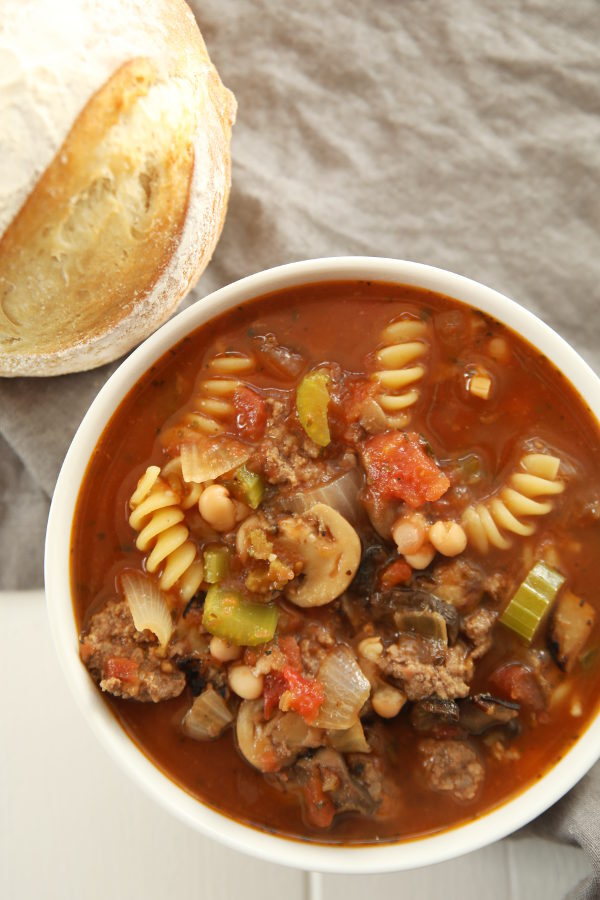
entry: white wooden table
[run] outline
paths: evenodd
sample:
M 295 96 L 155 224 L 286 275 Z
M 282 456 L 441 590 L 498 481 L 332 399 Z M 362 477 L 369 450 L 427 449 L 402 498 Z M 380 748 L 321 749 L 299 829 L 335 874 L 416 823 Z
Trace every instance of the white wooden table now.
M 284 898 L 288 900 L 352 900 L 376 895 L 377 900 L 442 897 L 447 900 L 557 900 L 589 870 L 582 851 L 533 839 L 503 841 L 457 860 L 409 872 L 378 876 L 321 876 L 267 864 L 229 850 L 185 827 L 157 806 L 124 776 L 97 742 L 74 705 L 51 642 L 42 591 L 0 594 L 2 701 L 0 712 L 0 899 L 5 900 L 171 900 L 201 898 L 212 900 Z

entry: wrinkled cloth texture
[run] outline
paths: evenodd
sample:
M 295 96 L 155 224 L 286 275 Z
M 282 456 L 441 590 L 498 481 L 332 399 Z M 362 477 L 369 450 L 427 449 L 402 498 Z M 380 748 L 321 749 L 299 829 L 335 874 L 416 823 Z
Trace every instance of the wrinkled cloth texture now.
M 317 0 L 298 5 L 276 0 L 205 0 L 192 4 L 212 57 L 225 84 L 235 92 L 239 106 L 233 141 L 233 185 L 225 228 L 211 264 L 184 306 L 233 280 L 270 266 L 310 257 L 361 254 L 412 259 L 447 268 L 483 282 L 511 296 L 559 331 L 596 370 L 600 372 L 600 207 L 600 18 L 596 0 L 567 4 L 559 0 L 477 0 L 429 2 L 422 0 Z M 115 365 L 87 373 L 44 379 L 0 379 L 0 539 L 3 547 L 0 588 L 41 587 L 44 527 L 55 481 L 70 440 L 90 403 Z M 600 898 L 600 774 L 598 767 L 533 827 L 558 840 L 581 844 L 597 874 L 570 896 Z

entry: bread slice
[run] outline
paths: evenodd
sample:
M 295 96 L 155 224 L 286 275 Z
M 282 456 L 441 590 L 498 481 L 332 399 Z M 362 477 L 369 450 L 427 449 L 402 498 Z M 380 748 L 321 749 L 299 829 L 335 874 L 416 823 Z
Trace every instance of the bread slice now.
M 79 2 L 74 5 L 82 14 L 81 28 L 61 35 L 61 54 L 46 52 L 41 68 L 55 62 L 58 82 L 65 53 L 75 34 L 80 44 L 69 49 L 79 55 L 90 43 L 82 38 L 81 30 L 97 34 L 88 51 L 107 57 L 87 67 L 80 58 L 81 79 L 87 80 L 87 99 L 82 108 L 72 112 L 68 129 L 40 176 L 30 164 L 30 189 L 0 239 L 0 375 L 52 375 L 92 368 L 117 358 L 152 332 L 170 314 L 209 261 L 220 234 L 225 215 L 230 182 L 230 136 L 236 108 L 233 95 L 223 87 L 191 13 L 182 0 Z M 13 93 L 42 119 L 45 111 L 49 131 L 57 132 L 57 119 L 64 129 L 69 118 L 56 108 L 56 92 L 36 91 L 29 72 L 29 95 L 20 83 Z M 15 190 L 10 192 L 0 183 L 0 224 L 23 187 L 23 160 L 15 162 Z M 30 61 L 28 40 L 13 27 L 11 46 L 25 70 L 29 62 L 40 79 L 39 61 Z M 62 74 L 65 92 L 78 72 L 70 57 Z M 24 9 L 51 5 L 48 0 L 20 0 Z M 39 145 L 41 155 L 47 154 L 53 138 L 46 135 Z M 96 84 L 110 68 L 108 78 Z M 80 84 L 73 93 L 82 96 Z

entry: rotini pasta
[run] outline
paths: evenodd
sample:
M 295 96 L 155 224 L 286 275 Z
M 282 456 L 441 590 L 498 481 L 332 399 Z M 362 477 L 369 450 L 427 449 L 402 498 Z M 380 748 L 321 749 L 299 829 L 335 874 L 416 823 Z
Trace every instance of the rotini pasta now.
M 238 352 L 227 352 L 214 356 L 207 364 L 208 376 L 199 380 L 192 407 L 174 427 L 172 426 L 162 434 L 163 443 L 170 443 L 174 436 L 181 440 L 196 434 L 211 436 L 223 432 L 228 421 L 232 420 L 235 412 L 232 400 L 236 390 L 244 384 L 240 377 L 254 372 L 257 363 L 252 355 Z
M 204 577 L 203 562 L 198 556 L 196 545 L 189 538 L 189 530 L 185 524 L 180 495 L 173 490 L 162 476 L 158 466 L 150 466 L 144 473 L 129 501 L 132 511 L 128 523 L 138 534 L 135 546 L 142 552 L 150 551 L 145 562 L 146 570 L 152 575 L 164 564 L 159 579 L 159 585 L 162 590 L 177 588 L 183 600 L 188 601 L 198 589 Z
M 382 346 L 376 353 L 377 369 L 372 376 L 379 384 L 378 402 L 387 419 L 390 428 L 399 429 L 404 428 L 410 420 L 410 409 L 418 400 L 419 390 L 414 385 L 424 376 L 425 368 L 422 363 L 416 363 L 427 353 L 427 344 L 423 339 L 427 333 L 427 326 L 425 322 L 414 319 L 399 319 L 388 324 L 381 334 Z
M 170 460 L 161 470 L 161 475 L 166 481 L 173 491 L 178 494 L 180 507 L 184 510 L 189 509 L 197 504 L 204 489 L 205 485 L 195 482 L 186 482 L 183 477 L 181 456 L 177 456 Z
M 463 513 L 462 521 L 469 543 L 482 553 L 487 553 L 490 546 L 506 550 L 510 545 L 510 540 L 503 532 L 529 537 L 535 530 L 535 523 L 523 521 L 523 517 L 547 515 L 554 506 L 551 500 L 540 501 L 538 497 L 547 497 L 561 493 L 566 485 L 558 477 L 560 459 L 546 454 L 525 454 L 520 461 L 521 469 L 510 476 L 508 485 L 501 489 L 499 493 L 484 503 L 468 507 Z
M 232 400 L 234 393 L 243 383 L 239 376 L 250 374 L 255 368 L 255 359 L 251 356 L 239 353 L 228 353 L 214 356 L 207 365 L 210 376 L 200 381 L 195 399 L 195 408 L 187 422 L 196 430 L 206 434 L 217 434 L 224 430 L 224 422 L 232 418 L 235 412 Z

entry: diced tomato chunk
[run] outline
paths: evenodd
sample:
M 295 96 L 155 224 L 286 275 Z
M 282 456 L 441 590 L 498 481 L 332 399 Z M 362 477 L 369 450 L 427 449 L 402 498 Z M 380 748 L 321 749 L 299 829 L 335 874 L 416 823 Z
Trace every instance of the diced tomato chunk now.
M 343 413 L 347 424 L 351 424 L 360 420 L 366 402 L 373 399 L 378 390 L 378 385 L 373 380 L 360 380 L 353 381 L 348 383 L 346 387 L 346 392 L 343 402 Z
M 273 671 L 265 675 L 263 687 L 264 719 L 269 720 L 274 710 L 278 708 L 280 698 L 287 687 L 287 681 L 281 672 Z
M 426 452 L 417 434 L 392 431 L 370 437 L 363 445 L 362 454 L 368 482 L 373 491 L 385 500 L 400 499 L 413 508 L 418 508 L 428 501 L 434 501 L 440 498 L 450 486 L 450 481 L 430 455 Z
M 409 564 L 404 560 L 399 559 L 394 561 L 386 566 L 382 571 L 379 578 L 381 589 L 388 589 L 400 584 L 408 582 L 412 575 L 412 570 Z
M 128 658 L 113 657 L 106 659 L 105 670 L 105 678 L 115 678 L 124 683 L 131 684 L 135 683 L 138 679 L 138 671 L 139 667 L 138 663 Z
M 240 435 L 252 441 L 260 440 L 264 434 L 267 418 L 267 409 L 264 399 L 254 390 L 245 386 L 240 386 L 234 393 L 233 400 L 236 416 L 236 426 Z
M 302 663 L 299 645 L 295 637 L 291 635 L 284 636 L 280 635 L 278 641 L 279 647 L 284 654 L 286 658 L 288 666 L 293 669 L 298 670 L 302 669 Z
M 264 716 L 267 721 L 277 707 L 284 692 L 288 694 L 288 709 L 295 711 L 309 723 L 313 722 L 316 718 L 324 699 L 324 689 L 320 682 L 302 675 L 298 668 L 286 665 L 282 672 L 273 671 L 265 675 L 263 688 Z
M 492 673 L 489 680 L 492 690 L 502 698 L 517 702 L 534 711 L 539 711 L 545 708 L 545 700 L 540 686 L 533 672 L 524 665 L 516 663 L 512 663 L 501 667 Z
M 335 815 L 335 807 L 331 799 L 325 795 L 321 778 L 317 771 L 313 770 L 310 774 L 303 790 L 305 802 L 305 807 L 306 815 L 310 823 L 321 828 L 326 828 L 330 826 Z
M 287 682 L 287 689 L 291 696 L 289 708 L 299 713 L 306 722 L 311 723 L 316 719 L 319 709 L 325 698 L 323 685 L 318 681 L 307 678 L 287 665 L 282 672 Z

